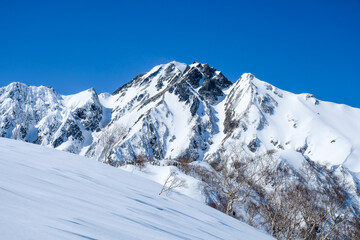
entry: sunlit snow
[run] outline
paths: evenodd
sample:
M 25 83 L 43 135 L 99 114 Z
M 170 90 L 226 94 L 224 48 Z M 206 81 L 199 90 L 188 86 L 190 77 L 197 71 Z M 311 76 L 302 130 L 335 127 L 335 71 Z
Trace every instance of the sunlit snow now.
M 0 138 L 0 227 L 1 239 L 153 239 L 272 239 L 271 237 L 241 222 L 186 196 L 174 193 L 169 196 L 158 195 L 161 185 L 130 173 L 80 156 L 18 141 Z

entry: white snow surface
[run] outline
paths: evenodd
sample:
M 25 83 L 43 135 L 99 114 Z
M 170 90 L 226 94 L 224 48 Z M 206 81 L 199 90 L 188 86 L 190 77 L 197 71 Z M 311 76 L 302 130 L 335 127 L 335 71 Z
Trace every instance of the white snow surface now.
M 88 103 L 89 99 L 91 99 L 92 95 L 94 94 L 94 90 L 93 89 L 89 89 L 79 93 L 71 95 L 64 95 L 62 96 L 64 100 L 64 105 L 69 108 L 72 109 L 76 108 L 81 107 Z
M 158 196 L 161 185 L 117 168 L 106 165 L 84 157 L 10 139 L 0 138 L 0 231 L 2 239 L 175 239 L 271 239 L 273 238 L 243 223 L 186 196 L 176 193 L 169 196 Z
M 279 152 L 286 151 L 281 157 L 294 158 L 290 160 L 293 166 L 301 164 L 300 159 L 295 152 L 304 150 L 303 155 L 319 163 L 331 166 L 343 165 L 353 172 L 360 173 L 360 140 L 358 136 L 360 132 L 360 109 L 354 108 L 341 104 L 337 104 L 318 100 L 312 94 L 294 94 L 277 88 L 256 78 L 252 74 L 246 73 L 233 85 L 225 100 L 229 104 L 229 108 L 234 114 L 234 120 L 240 123 L 238 128 L 231 133 L 231 137 L 226 140 L 225 145 L 237 142 L 248 144 L 252 139 L 258 139 L 258 145 L 257 153 L 272 149 Z M 265 109 L 270 106 L 272 110 Z M 241 124 L 247 125 L 245 129 Z

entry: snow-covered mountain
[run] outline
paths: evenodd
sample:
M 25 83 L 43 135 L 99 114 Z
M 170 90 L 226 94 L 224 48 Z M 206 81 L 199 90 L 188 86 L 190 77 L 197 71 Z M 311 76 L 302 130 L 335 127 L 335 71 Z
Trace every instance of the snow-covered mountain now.
M 114 168 L 80 156 L 22 142 L 0 138 L 0 225 L 1 239 L 134 239 L 265 239 L 274 239 L 269 236 L 210 207 L 183 195 L 174 193 L 169 196 L 158 195 L 162 186 L 158 184 L 119 169 Z
M 201 160 L 211 144 L 212 135 L 219 131 L 216 115 L 212 106 L 223 99 L 225 90 L 230 87 L 232 83 L 224 77 L 221 72 L 204 64 L 196 63 L 188 65 L 171 62 L 171 63 L 157 66 L 147 73 L 136 77 L 132 81 L 115 91 L 111 98 L 113 107 L 111 124 L 118 122 L 125 126 L 129 131 L 125 139 L 120 143 L 113 154 L 114 162 L 134 159 L 137 155 L 144 155 L 160 159 L 167 159 L 185 156 Z M 95 141 L 87 150 L 85 155 L 99 157 L 101 153 L 97 148 L 102 146 Z
M 126 131 L 126 137 L 117 143 L 110 153 L 113 165 L 123 161 L 130 161 L 141 154 L 156 159 L 175 159 L 181 156 L 197 160 L 210 159 L 221 149 L 228 149 L 230 145 L 241 144 L 244 151 L 249 154 L 259 153 L 273 149 L 279 152 L 289 150 L 299 152 L 305 157 L 320 163 L 327 163 L 333 166 L 342 165 L 354 172 L 360 172 L 360 141 L 358 135 L 360 131 L 360 110 L 344 105 L 320 101 L 310 94 L 293 94 L 279 89 L 265 82 L 260 81 L 251 74 L 243 74 L 234 85 L 221 72 L 210 66 L 196 62 L 189 65 L 176 62 L 156 66 L 148 72 L 137 76 L 128 83 L 116 90 L 112 95 L 104 93 L 99 95 L 92 89 L 70 96 L 59 95 L 54 89 L 47 87 L 34 87 L 19 83 L 13 83 L 0 89 L 0 136 L 19 139 L 71 152 L 102 159 L 104 154 L 99 140 L 106 125 L 110 128 L 120 124 Z
M 253 157 L 270 155 L 276 159 L 269 168 L 275 169 L 266 180 L 262 180 L 261 185 L 252 185 L 253 193 L 251 197 L 240 205 L 233 204 L 234 216 L 249 222 L 244 210 L 256 202 L 258 208 L 263 202 L 272 198 L 274 189 L 283 189 L 285 194 L 289 186 L 297 185 L 299 189 L 318 189 L 316 198 L 326 202 L 326 195 L 333 190 L 345 201 L 336 214 L 352 215 L 356 219 L 360 211 L 360 120 L 360 110 L 345 105 L 322 101 L 309 94 L 294 94 L 277 88 L 268 83 L 261 81 L 249 73 L 243 74 L 236 83 L 230 82 L 222 73 L 209 65 L 195 62 L 189 65 L 176 62 L 155 66 L 148 72 L 137 76 L 111 94 L 107 93 L 98 94 L 92 89 L 70 96 L 59 95 L 53 88 L 28 86 L 20 83 L 13 83 L 0 89 L 0 136 L 18 139 L 78 154 L 99 160 L 114 166 L 121 166 L 125 163 L 132 163 L 144 158 L 156 164 L 160 164 L 157 160 L 165 160 L 161 164 L 182 165 L 175 160 L 184 159 L 194 161 L 191 166 L 192 170 L 181 169 L 198 179 L 191 190 L 182 192 L 221 209 L 227 204 L 218 188 L 207 181 L 215 176 L 213 165 L 225 156 L 230 159 L 235 151 L 237 158 Z M 164 170 L 147 168 L 148 175 L 142 172 L 138 173 L 158 182 L 165 180 L 157 175 Z M 270 232 L 272 227 L 266 226 L 264 216 L 257 212 L 257 227 Z M 327 231 L 338 220 L 334 219 L 323 226 L 323 231 Z M 212 174 L 204 178 L 204 169 Z M 193 193 L 200 190 L 203 197 Z M 302 225 L 309 224 L 301 220 Z M 256 166 L 253 161 L 249 166 Z
M 49 146 L 74 153 L 79 153 L 83 146 L 89 145 L 92 141 L 92 132 L 99 131 L 104 118 L 104 109 L 99 100 L 98 96 L 94 90 L 90 89 L 74 95 L 66 96 L 59 95 L 54 89 L 42 86 L 38 87 L 30 86 L 20 83 L 13 83 L 0 89 L 0 136 L 4 137 L 15 138 L 43 145 Z

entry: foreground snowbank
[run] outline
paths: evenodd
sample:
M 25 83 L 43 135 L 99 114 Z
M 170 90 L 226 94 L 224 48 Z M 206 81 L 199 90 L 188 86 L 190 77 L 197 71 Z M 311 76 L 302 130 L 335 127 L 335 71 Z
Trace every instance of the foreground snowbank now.
M 183 195 L 174 193 L 170 196 L 158 196 L 161 185 L 143 178 L 83 157 L 27 143 L 0 138 L 0 231 L 2 239 L 258 239 L 272 239 L 272 238 L 247 225 L 225 215 L 201 203 Z

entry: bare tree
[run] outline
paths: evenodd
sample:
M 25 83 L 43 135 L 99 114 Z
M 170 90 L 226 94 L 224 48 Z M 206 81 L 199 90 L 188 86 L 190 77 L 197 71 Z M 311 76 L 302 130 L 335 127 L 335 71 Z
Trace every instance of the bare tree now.
M 159 195 L 160 195 L 165 192 L 168 194 L 175 189 L 179 188 L 183 188 L 187 187 L 186 180 L 179 177 L 177 172 L 173 170 L 171 170 L 165 181 L 161 190 L 159 193 Z
M 220 163 L 215 170 L 219 173 L 216 174 L 217 184 L 220 189 L 226 196 L 227 200 L 225 213 L 228 215 L 234 214 L 233 209 L 234 202 L 243 203 L 254 190 L 255 186 L 268 175 L 272 165 L 272 155 L 263 155 L 256 157 L 242 157 L 239 148 L 232 150 L 230 155 L 220 155 Z
M 258 214 L 258 211 L 259 207 L 257 203 L 253 201 L 250 201 L 247 205 L 245 209 L 246 214 L 247 218 L 247 224 L 249 224 L 251 226 L 258 227 L 255 224 L 255 218 Z
M 117 124 L 113 124 L 112 126 L 108 126 L 104 128 L 103 127 L 102 133 L 100 139 L 100 143 L 103 150 L 104 158 L 104 163 L 110 164 L 109 163 L 109 155 L 115 146 L 117 144 L 125 137 L 126 133 L 126 128 L 122 126 Z
M 356 212 L 348 201 L 349 197 L 345 189 L 351 189 L 346 180 L 345 176 L 336 176 L 324 166 L 317 165 L 311 161 L 309 164 L 303 166 L 302 171 L 302 175 L 306 183 L 310 183 L 312 185 L 304 187 L 303 196 L 303 200 L 300 204 L 301 208 L 301 214 L 305 223 L 305 228 L 301 229 L 302 237 L 309 239 L 321 239 L 321 240 L 337 238 L 346 239 L 353 239 L 351 236 L 355 237 L 358 232 L 356 230 L 356 226 L 358 219 L 356 216 Z M 319 179 L 316 175 L 322 175 L 325 177 L 323 179 Z M 320 174 L 313 174 L 315 173 L 310 171 L 316 171 Z
M 260 214 L 264 220 L 263 224 L 268 227 L 269 233 L 274 237 L 278 239 L 294 239 L 298 238 L 298 234 L 297 230 L 301 227 L 302 219 L 300 213 L 301 207 L 300 203 L 302 200 L 302 190 L 301 185 L 285 184 L 279 184 L 274 187 L 264 198 L 261 202 L 260 209 Z
M 348 197 L 345 190 L 346 184 L 328 171 L 310 162 L 304 165 L 300 175 L 290 174 L 288 178 L 281 172 L 290 170 L 279 167 L 275 178 L 271 184 L 272 188 L 265 193 L 262 199 L 259 212 L 263 220 L 263 224 L 267 227 L 270 234 L 278 239 L 317 239 L 321 240 L 330 239 L 354 239 L 357 233 L 356 228 L 356 217 L 352 217 L 354 213 L 351 207 L 347 202 Z M 316 173 L 312 171 L 321 171 Z
M 238 218 L 244 217 L 248 224 L 255 226 L 265 226 L 270 234 L 278 239 L 298 239 L 317 240 L 340 239 L 357 239 L 360 234 L 360 218 L 357 207 L 352 204 L 346 191 L 349 187 L 345 181 L 345 177 L 338 176 L 330 170 L 308 159 L 304 163 L 303 167 L 295 169 L 284 160 L 273 156 L 273 151 L 253 157 L 246 157 L 246 154 L 242 154 L 242 147 L 225 151 L 229 154 L 219 154 L 218 158 L 210 163 L 211 168 L 191 164 L 185 159 L 180 159 L 176 162 L 179 168 L 204 182 L 204 189 L 217 192 L 217 203 L 213 206 L 227 214 L 235 216 L 235 206 L 243 208 L 246 216 L 236 216 Z M 160 193 L 166 191 L 166 187 L 171 185 L 171 175 L 169 175 Z M 173 183 L 176 187 L 177 180 Z
M 142 155 L 138 156 L 136 156 L 134 160 L 135 164 L 138 166 L 140 171 L 142 171 L 145 166 L 145 164 L 147 160 L 146 156 Z

